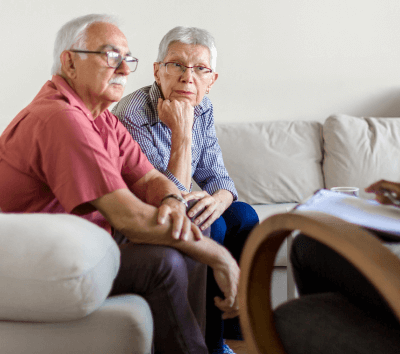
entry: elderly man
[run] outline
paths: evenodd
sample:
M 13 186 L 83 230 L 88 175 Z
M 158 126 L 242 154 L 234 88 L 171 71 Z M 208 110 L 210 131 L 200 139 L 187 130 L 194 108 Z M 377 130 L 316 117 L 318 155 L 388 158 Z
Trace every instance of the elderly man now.
M 211 237 L 228 249 L 238 261 L 249 232 L 258 222 L 258 215 L 251 206 L 242 202 L 237 202 L 237 191 L 224 165 L 214 126 L 213 105 L 207 96 L 219 76 L 215 71 L 217 53 L 213 38 L 207 30 L 191 27 L 175 27 L 164 36 L 159 46 L 158 58 L 153 67 L 155 82 L 150 86 L 144 87 L 125 97 L 120 101 L 113 111 L 140 145 L 152 164 L 179 187 L 187 201 L 194 200 L 198 201 L 189 213 L 189 217 L 199 213 L 194 222 L 203 230 L 211 226 Z M 206 341 L 210 352 L 214 354 L 233 353 L 223 341 L 224 328 L 221 314 L 214 305 L 214 297 L 219 291 L 210 274 L 207 286 L 207 314 Z M 191 178 L 201 187 L 203 191 L 191 191 Z M 227 338 L 239 338 L 232 332 Z M 236 328 L 239 324 L 231 320 Z
M 0 208 L 6 212 L 74 213 L 110 231 L 112 227 L 127 238 L 121 242 L 121 267 L 111 294 L 131 292 L 141 294 L 149 303 L 153 313 L 155 326 L 154 343 L 156 353 L 208 353 L 205 341 L 188 300 L 188 280 L 193 263 L 200 262 L 210 266 L 225 298 L 216 299 L 216 304 L 228 317 L 237 316 L 236 296 L 239 273 L 237 264 L 228 251 L 207 237 L 203 238 L 199 229 L 187 218 L 185 204 L 177 187 L 167 178 L 153 167 L 124 127 L 107 109 L 111 103 L 120 100 L 129 74 L 136 69 L 137 59 L 131 56 L 126 39 L 111 17 L 100 15 L 88 15 L 70 21 L 61 28 L 56 39 L 52 80 L 45 84 L 31 103 L 17 115 L 0 137 Z

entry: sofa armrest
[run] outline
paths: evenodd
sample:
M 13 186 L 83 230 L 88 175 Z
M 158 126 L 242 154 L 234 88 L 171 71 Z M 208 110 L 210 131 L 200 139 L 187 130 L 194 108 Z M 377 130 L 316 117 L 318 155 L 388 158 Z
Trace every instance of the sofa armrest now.
M 53 322 L 79 319 L 93 312 L 103 303 L 109 293 L 119 268 L 120 256 L 119 248 L 111 236 L 102 228 L 80 217 L 67 214 L 46 214 L 42 213 L 24 214 L 0 213 L 0 301 L 0 320 Z

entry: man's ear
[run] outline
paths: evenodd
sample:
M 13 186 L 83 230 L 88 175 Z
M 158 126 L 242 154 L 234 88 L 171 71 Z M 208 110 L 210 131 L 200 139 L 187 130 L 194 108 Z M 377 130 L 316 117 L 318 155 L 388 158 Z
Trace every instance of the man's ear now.
M 76 73 L 75 62 L 73 58 L 73 53 L 69 51 L 66 50 L 61 53 L 60 57 L 61 65 L 61 69 L 63 73 L 66 77 L 70 79 L 74 79 L 76 77 Z
M 215 82 L 218 78 L 218 73 L 213 73 L 211 80 L 211 82 L 208 86 L 208 92 L 210 91 L 212 86 L 213 86 Z
M 160 85 L 161 87 L 161 82 L 159 74 L 160 66 L 160 64 L 158 62 L 154 62 L 153 64 L 153 68 L 154 76 L 155 80 L 159 87 Z

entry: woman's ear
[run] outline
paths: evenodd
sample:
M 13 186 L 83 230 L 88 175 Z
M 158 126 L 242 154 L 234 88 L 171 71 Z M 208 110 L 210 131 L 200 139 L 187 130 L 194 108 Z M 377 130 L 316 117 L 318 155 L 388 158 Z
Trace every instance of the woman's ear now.
M 211 89 L 211 88 L 214 84 L 215 82 L 218 78 L 218 73 L 212 73 L 212 76 L 211 81 L 207 88 L 207 93 L 209 93 Z
M 160 65 L 158 62 L 154 62 L 153 67 L 154 76 L 155 80 L 159 87 L 160 85 L 161 87 L 161 82 L 159 74 L 160 66 Z

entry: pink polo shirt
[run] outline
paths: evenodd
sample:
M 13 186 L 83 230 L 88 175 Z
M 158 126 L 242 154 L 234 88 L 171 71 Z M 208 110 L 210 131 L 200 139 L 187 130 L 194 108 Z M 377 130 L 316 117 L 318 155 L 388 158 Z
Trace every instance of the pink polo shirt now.
M 61 76 L 53 76 L 52 80 L 46 83 L 31 103 L 16 116 L 0 137 L 0 208 L 5 212 L 71 213 L 74 208 L 118 189 L 128 188 L 153 168 L 139 146 L 116 117 L 107 110 L 94 119 L 80 98 Z M 96 211 L 85 215 L 83 217 L 110 231 L 110 225 L 100 213 Z

